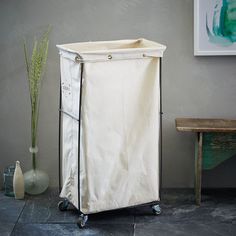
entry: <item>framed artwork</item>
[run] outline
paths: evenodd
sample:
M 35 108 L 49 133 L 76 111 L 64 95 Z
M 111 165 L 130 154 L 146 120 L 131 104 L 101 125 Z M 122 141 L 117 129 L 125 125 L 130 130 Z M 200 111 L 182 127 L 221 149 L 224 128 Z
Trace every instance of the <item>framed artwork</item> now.
M 236 0 L 194 0 L 194 55 L 197 56 L 203 55 L 207 56 L 214 55 L 236 55 Z

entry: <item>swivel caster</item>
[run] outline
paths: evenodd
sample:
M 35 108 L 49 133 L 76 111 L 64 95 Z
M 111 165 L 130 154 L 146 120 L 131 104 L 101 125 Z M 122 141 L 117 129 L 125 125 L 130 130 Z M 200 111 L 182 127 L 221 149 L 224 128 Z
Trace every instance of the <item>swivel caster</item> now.
M 81 214 L 78 219 L 77 224 L 79 227 L 80 228 L 84 228 L 86 224 L 86 223 L 88 220 L 88 215 Z
M 66 211 L 69 205 L 69 201 L 65 199 L 62 201 L 58 202 L 58 207 L 60 211 Z
M 153 214 L 156 215 L 160 215 L 161 214 L 161 210 L 160 205 L 156 204 L 158 205 L 153 205 L 152 208 Z

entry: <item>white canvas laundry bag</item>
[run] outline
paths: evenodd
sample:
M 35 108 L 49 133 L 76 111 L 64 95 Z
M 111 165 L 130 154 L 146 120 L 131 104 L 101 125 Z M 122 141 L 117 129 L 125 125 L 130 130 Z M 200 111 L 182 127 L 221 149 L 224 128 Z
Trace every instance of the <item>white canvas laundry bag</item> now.
M 87 214 L 138 205 L 159 200 L 160 119 L 160 61 L 166 46 L 142 38 L 136 40 L 123 40 L 66 44 L 57 46 L 60 52 L 61 82 L 61 103 L 60 140 L 61 176 L 62 188 L 60 196 L 65 198 L 83 213 Z

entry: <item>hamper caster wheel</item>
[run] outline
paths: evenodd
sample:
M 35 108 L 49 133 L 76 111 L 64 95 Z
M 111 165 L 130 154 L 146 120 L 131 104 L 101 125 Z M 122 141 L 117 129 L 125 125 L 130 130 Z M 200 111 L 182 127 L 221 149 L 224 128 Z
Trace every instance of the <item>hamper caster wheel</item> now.
M 69 205 L 69 204 L 68 200 L 63 199 L 65 200 L 58 202 L 58 207 L 60 211 L 66 211 Z
M 81 214 L 78 219 L 77 224 L 79 227 L 80 228 L 84 228 L 86 224 L 86 223 L 88 220 L 88 215 Z
M 153 214 L 158 215 L 162 214 L 161 213 L 161 209 L 160 205 L 156 204 L 158 205 L 153 205 L 152 208 Z

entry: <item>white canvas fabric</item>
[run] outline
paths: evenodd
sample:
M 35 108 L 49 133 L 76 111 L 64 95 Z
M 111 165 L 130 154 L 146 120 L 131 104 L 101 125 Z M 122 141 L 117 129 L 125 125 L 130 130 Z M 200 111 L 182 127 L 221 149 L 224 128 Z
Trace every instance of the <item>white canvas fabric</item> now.
M 62 180 L 63 186 L 60 196 L 67 199 L 76 207 L 86 214 L 137 205 L 159 200 L 159 147 L 160 125 L 160 104 L 159 63 L 165 49 L 165 46 L 143 39 L 136 40 L 124 40 L 104 42 L 94 42 L 59 45 L 61 64 L 62 110 L 68 114 L 62 113 L 62 120 L 61 124 L 62 132 L 61 137 L 62 157 Z M 79 119 L 80 80 L 82 65 L 83 61 L 81 113 L 80 159 L 78 163 L 78 121 L 72 117 Z M 81 61 L 75 60 L 78 55 Z M 78 174 L 81 183 L 78 185 Z M 78 186 L 81 187 L 78 195 Z

